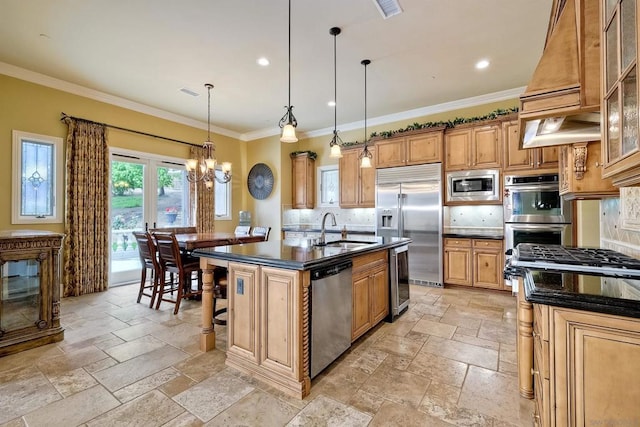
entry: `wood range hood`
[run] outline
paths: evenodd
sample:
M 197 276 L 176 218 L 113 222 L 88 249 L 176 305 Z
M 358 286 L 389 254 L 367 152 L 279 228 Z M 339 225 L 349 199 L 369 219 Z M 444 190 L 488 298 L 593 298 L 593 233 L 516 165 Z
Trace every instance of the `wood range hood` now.
M 551 14 L 544 51 L 524 94 L 520 96 L 521 103 L 519 117 L 521 148 L 571 144 L 578 142 L 596 141 L 601 139 L 600 124 L 600 47 L 599 0 L 553 0 Z

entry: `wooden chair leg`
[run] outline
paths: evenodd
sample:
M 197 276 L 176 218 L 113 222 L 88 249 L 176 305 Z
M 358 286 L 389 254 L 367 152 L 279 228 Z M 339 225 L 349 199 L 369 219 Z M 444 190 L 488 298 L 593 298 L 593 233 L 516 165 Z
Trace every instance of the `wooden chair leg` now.
M 160 285 L 159 280 L 159 275 L 155 273 L 154 269 L 152 271 L 153 287 L 151 300 L 149 306 L 149 308 L 153 308 L 154 303 L 157 297 L 159 289 L 158 289 Z
M 141 279 L 139 291 L 137 299 L 137 303 L 141 303 L 140 302 L 144 289 L 144 287 L 146 283 L 146 268 L 143 264 L 143 267 L 141 273 Z
M 186 280 L 184 280 L 183 275 L 178 274 L 178 277 L 179 283 L 177 293 L 175 306 L 174 311 L 174 315 L 178 313 L 181 301 L 183 297 L 184 293 L 184 288 Z
M 155 309 L 158 310 L 162 301 L 164 297 L 164 293 L 166 285 L 166 275 L 164 271 L 161 271 L 161 281 L 159 282 L 159 286 L 157 300 Z

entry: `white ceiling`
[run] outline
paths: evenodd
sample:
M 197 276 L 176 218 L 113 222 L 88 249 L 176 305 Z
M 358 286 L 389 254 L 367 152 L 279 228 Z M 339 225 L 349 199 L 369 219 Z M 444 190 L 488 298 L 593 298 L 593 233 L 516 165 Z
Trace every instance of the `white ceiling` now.
M 213 83 L 211 124 L 245 140 L 278 133 L 277 125 L 287 103 L 287 0 L 0 0 L 0 62 L 198 121 L 206 123 L 207 111 L 206 82 Z M 337 40 L 338 128 L 364 120 L 364 68 L 359 62 L 366 57 L 372 61 L 367 70 L 367 115 L 369 119 L 526 86 L 542 52 L 552 0 L 399 0 L 404 13 L 384 20 L 372 0 L 292 0 L 291 100 L 301 133 L 333 128 L 333 109 L 327 105 L 334 94 L 332 26 L 343 29 Z M 492 61 L 489 68 L 478 72 L 473 65 L 482 57 Z M 265 68 L 258 66 L 255 60 L 264 55 L 272 64 Z M 178 91 L 184 87 L 202 94 L 195 98 Z M 64 111 L 82 117 L 83 111 Z

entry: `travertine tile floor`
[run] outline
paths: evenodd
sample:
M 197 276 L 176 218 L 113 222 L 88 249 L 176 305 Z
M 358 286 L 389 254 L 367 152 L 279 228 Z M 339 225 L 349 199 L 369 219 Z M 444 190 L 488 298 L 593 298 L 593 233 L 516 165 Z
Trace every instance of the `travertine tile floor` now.
M 412 286 L 410 309 L 395 323 L 383 323 L 355 343 L 351 349 L 313 381 L 311 395 L 303 400 L 291 398 L 225 365 L 226 328 L 217 326 L 217 349 L 205 354 L 198 350 L 200 307 L 199 302 L 187 301 L 175 317 L 168 303 L 159 311 L 147 308 L 148 299 L 135 303 L 136 285 L 111 288 L 108 292 L 63 299 L 61 310 L 65 341 L 0 358 L 0 426 L 227 426 L 231 425 L 258 426 L 310 425 L 315 426 L 510 426 L 531 425 L 532 402 L 519 397 L 516 376 L 515 321 L 515 299 L 509 294 L 458 288 L 444 289 Z

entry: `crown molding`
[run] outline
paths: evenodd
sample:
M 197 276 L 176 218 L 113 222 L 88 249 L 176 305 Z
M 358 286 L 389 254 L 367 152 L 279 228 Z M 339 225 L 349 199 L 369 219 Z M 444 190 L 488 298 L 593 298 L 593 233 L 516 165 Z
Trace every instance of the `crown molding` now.
M 0 73 L 15 78 L 76 95 L 91 99 L 152 116 L 188 126 L 205 130 L 207 129 L 207 124 L 201 121 L 142 104 L 92 89 L 9 64 L 0 61 Z M 215 133 L 237 139 L 241 139 L 241 134 L 230 130 L 212 125 L 210 130 Z
M 383 116 L 367 119 L 367 126 L 374 126 L 422 117 L 434 114 L 496 102 L 519 98 L 519 96 L 525 91 L 526 86 L 511 89 L 443 103 L 419 108 Z M 364 120 L 345 124 L 339 126 L 340 132 L 362 129 L 364 126 Z M 332 134 L 334 128 L 332 127 L 306 132 L 304 137 L 317 137 Z

